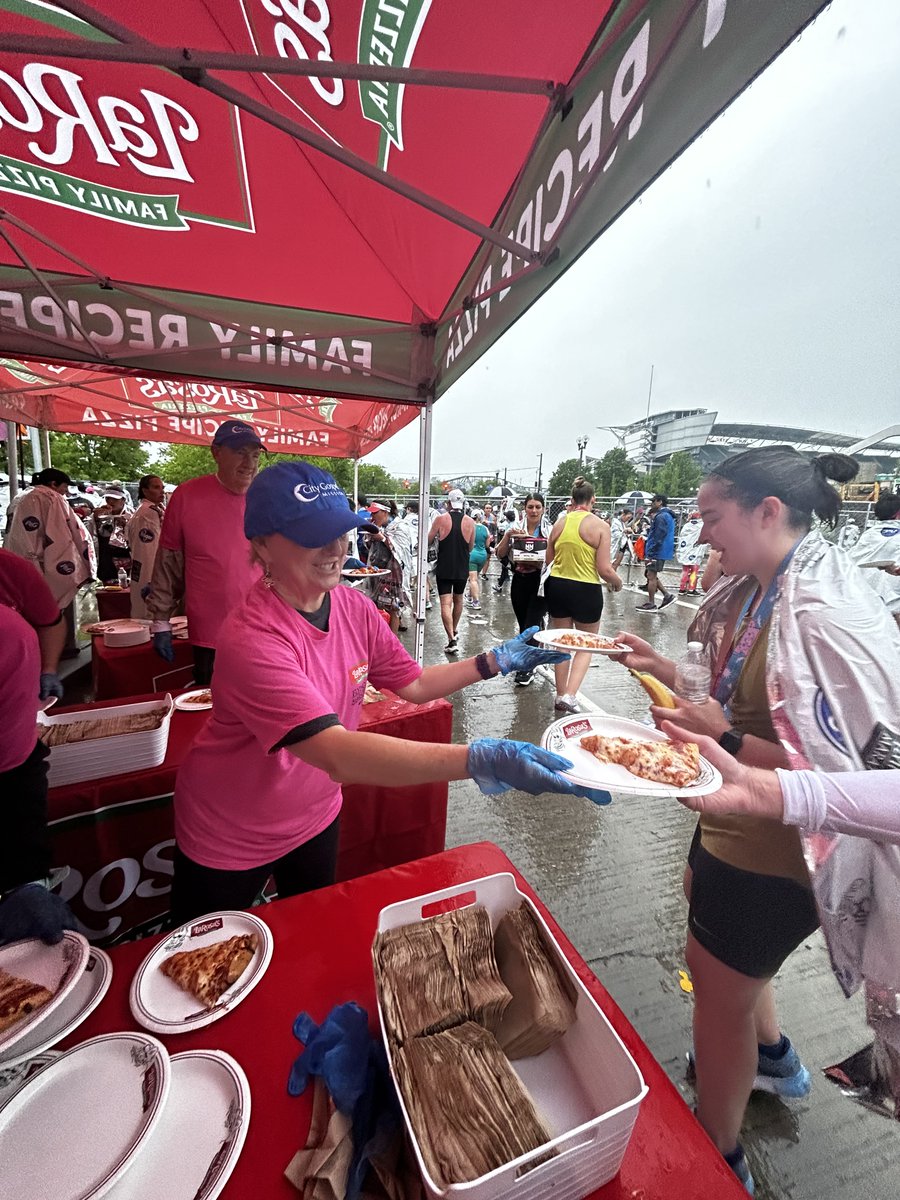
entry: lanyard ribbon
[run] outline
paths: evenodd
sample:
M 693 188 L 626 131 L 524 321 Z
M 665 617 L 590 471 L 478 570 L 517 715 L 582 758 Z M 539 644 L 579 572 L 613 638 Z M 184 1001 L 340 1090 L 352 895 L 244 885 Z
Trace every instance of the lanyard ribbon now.
M 712 694 L 727 711 L 746 661 L 753 648 L 762 629 L 770 619 L 778 592 L 780 577 L 786 569 L 798 545 L 799 540 L 783 559 L 759 604 L 741 633 L 739 633 L 757 592 L 752 592 L 745 601 L 735 625 L 735 639 L 727 659 L 716 678 Z

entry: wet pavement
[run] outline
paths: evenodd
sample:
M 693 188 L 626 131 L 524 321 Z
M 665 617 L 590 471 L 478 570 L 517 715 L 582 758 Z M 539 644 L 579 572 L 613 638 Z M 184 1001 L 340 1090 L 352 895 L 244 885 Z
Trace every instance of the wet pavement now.
M 497 843 L 519 867 L 626 1014 L 690 1105 L 695 1101 L 685 1074 L 685 1050 L 689 1046 L 692 999 L 681 987 L 686 906 L 680 883 L 696 817 L 671 799 L 618 796 L 604 809 L 580 799 L 510 793 L 488 799 L 469 781 L 451 785 L 447 846 L 487 840 Z M 900 1131 L 896 1123 L 849 1102 L 820 1072 L 869 1042 L 859 997 L 846 1002 L 833 977 L 821 936 L 817 933 L 793 953 L 775 982 L 782 1024 L 815 1077 L 810 1098 L 789 1106 L 768 1095 L 753 1095 L 742 1135 L 761 1200 L 829 1200 L 840 1197 L 893 1200 L 900 1194 Z M 454 699 L 454 741 L 468 741 L 483 736 L 504 736 L 536 742 L 554 718 L 554 688 L 549 671 L 524 689 L 501 677 L 469 688 Z M 627 630 L 646 637 L 672 658 L 683 653 L 693 608 L 684 600 L 658 615 L 635 612 L 644 594 L 628 590 L 607 598 L 601 632 Z M 617 715 L 645 719 L 648 701 L 644 692 L 621 667 L 602 658 L 588 671 L 582 693 L 586 701 Z M 477 653 L 517 632 L 507 590 L 499 597 L 488 587 L 480 614 L 463 616 L 459 633 L 460 657 Z M 436 602 L 426 622 L 426 663 L 442 662 L 445 639 Z M 412 629 L 402 639 L 412 647 Z

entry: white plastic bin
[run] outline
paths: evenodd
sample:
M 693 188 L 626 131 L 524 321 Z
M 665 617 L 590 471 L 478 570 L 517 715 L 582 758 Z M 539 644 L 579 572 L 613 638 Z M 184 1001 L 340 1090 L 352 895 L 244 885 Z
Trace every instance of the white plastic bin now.
M 50 787 L 63 786 L 126 772 L 159 766 L 165 759 L 171 718 L 174 707 L 171 695 L 167 694 L 164 699 L 100 708 L 96 707 L 73 713 L 49 714 L 40 711 L 37 716 L 39 726 L 70 724 L 102 718 L 146 713 L 161 707 L 167 708 L 161 726 L 152 730 L 136 733 L 124 734 L 58 746 L 50 747 L 48 783 Z
M 530 1094 L 542 1119 L 554 1135 L 548 1143 L 477 1179 L 442 1189 L 428 1175 L 396 1077 L 379 996 L 379 1019 L 394 1082 L 424 1184 L 429 1194 L 467 1200 L 581 1200 L 614 1177 L 621 1165 L 641 1103 L 648 1089 L 635 1062 L 596 1002 L 568 962 L 534 904 L 518 890 L 513 875 L 501 873 L 386 907 L 379 915 L 378 932 L 426 920 L 449 908 L 478 903 L 487 908 L 493 930 L 504 914 L 526 902 L 545 933 L 577 991 L 576 1021 L 558 1041 L 540 1055 L 510 1063 Z M 528 1165 L 553 1147 L 558 1154 L 530 1170 Z M 441 904 L 465 896 L 463 905 Z

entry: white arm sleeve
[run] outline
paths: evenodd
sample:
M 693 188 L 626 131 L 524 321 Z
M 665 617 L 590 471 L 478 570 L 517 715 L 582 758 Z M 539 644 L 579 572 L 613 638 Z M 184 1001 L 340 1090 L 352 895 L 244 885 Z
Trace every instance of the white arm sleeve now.
M 807 829 L 841 833 L 887 842 L 900 843 L 900 770 L 851 772 L 828 774 L 805 770 L 792 771 L 776 769 L 784 801 L 784 823 Z

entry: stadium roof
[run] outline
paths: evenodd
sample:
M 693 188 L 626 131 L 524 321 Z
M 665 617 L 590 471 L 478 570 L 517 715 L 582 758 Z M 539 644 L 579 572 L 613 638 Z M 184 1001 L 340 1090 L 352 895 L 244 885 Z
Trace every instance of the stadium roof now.
M 804 445 L 821 449 L 845 449 L 859 441 L 860 435 L 848 435 L 795 427 L 755 424 L 715 422 L 710 439 L 715 440 L 727 438 L 760 443 L 788 443 L 799 447 Z M 870 455 L 880 450 L 900 455 L 900 439 L 888 439 L 867 448 Z

